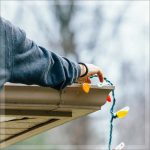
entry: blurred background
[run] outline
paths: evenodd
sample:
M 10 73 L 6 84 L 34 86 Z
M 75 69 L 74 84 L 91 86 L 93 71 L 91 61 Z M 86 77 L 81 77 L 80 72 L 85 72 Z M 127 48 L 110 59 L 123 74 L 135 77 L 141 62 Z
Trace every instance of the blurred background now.
M 59 0 L 51 1 L 44 1 L 1 1 L 1 16 L 9 20 L 14 24 L 26 31 L 27 36 L 38 44 L 60 55 L 65 56 L 74 61 L 78 61 L 95 64 L 101 67 L 106 77 L 113 82 L 116 87 L 116 95 L 117 103 L 115 109 L 116 111 L 126 106 L 130 107 L 129 115 L 123 119 L 118 119 L 114 121 L 113 143 L 113 147 L 124 141 L 126 145 L 126 149 L 139 149 L 148 150 L 150 149 L 149 144 L 150 139 L 149 134 L 150 117 L 149 112 L 150 103 L 149 102 L 149 47 L 149 1 L 75 1 L 69 0 L 63 1 Z M 108 103 L 103 106 L 101 110 L 88 116 L 81 118 L 61 126 L 53 129 L 34 137 L 10 147 L 8 150 L 28 148 L 60 150 L 65 149 L 73 149 L 77 150 L 82 148 L 85 149 L 106 149 L 107 147 L 109 135 L 109 125 L 110 115 L 109 110 L 112 104 Z

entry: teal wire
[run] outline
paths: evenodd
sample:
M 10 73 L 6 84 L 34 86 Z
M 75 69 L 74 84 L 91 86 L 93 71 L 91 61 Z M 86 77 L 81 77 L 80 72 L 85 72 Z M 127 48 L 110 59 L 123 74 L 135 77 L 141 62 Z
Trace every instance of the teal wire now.
M 114 90 L 112 90 L 112 95 L 113 101 L 110 111 L 111 115 L 110 124 L 110 128 L 109 141 L 108 149 L 111 150 L 112 139 L 113 127 L 113 121 L 116 117 L 114 115 L 114 108 L 116 103 L 115 94 Z M 106 78 L 103 79 L 108 83 L 113 86 L 113 84 Z
M 113 127 L 113 120 L 117 117 L 115 116 L 114 115 L 114 109 L 116 102 L 114 88 L 112 91 L 112 95 L 113 101 L 110 111 L 111 116 L 110 123 L 110 129 L 109 138 L 108 149 L 111 150 L 112 141 Z M 109 83 L 109 85 L 113 86 L 113 83 L 110 81 L 105 77 L 104 76 L 104 80 L 108 83 Z M 90 78 L 97 77 L 97 75 L 93 75 L 95 76 L 91 76 Z

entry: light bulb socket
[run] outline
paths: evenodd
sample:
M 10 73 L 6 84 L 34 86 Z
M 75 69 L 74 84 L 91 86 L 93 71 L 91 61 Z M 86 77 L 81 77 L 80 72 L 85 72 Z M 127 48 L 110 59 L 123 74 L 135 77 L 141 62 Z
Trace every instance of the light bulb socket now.
M 119 118 L 118 117 L 116 113 L 114 114 L 113 115 L 113 119 Z

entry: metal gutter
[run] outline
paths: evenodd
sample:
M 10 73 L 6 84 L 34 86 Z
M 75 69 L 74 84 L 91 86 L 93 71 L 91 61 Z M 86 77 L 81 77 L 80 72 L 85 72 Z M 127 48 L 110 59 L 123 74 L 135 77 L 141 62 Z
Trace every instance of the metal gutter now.
M 33 136 L 65 123 L 80 117 L 96 111 L 101 109 L 101 108 L 106 102 L 106 98 L 111 91 L 115 87 L 111 86 L 107 86 L 99 87 L 95 85 L 91 85 L 90 93 L 84 93 L 80 84 L 74 84 L 65 88 L 64 90 L 60 91 L 55 90 L 47 87 L 31 86 L 21 85 L 13 85 L 9 84 L 5 86 L 3 92 L 1 92 L 0 97 L 1 98 L 0 103 L 0 117 L 3 118 L 0 122 L 0 148 L 3 148 L 15 143 Z

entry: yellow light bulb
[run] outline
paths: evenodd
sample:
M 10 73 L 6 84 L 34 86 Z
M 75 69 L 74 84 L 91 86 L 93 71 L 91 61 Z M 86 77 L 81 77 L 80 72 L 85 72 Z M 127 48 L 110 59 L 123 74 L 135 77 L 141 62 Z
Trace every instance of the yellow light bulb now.
M 117 112 L 116 111 L 116 116 L 119 118 L 123 118 L 127 115 L 129 111 L 129 107 L 126 107 L 122 109 Z
M 88 83 L 83 83 L 82 86 L 82 88 L 85 93 L 89 93 L 90 89 L 90 84 Z

